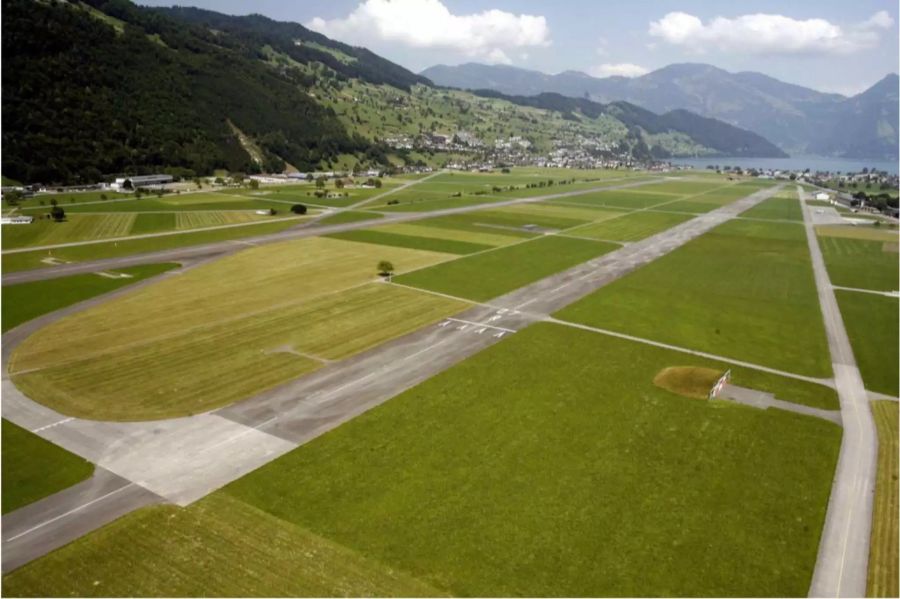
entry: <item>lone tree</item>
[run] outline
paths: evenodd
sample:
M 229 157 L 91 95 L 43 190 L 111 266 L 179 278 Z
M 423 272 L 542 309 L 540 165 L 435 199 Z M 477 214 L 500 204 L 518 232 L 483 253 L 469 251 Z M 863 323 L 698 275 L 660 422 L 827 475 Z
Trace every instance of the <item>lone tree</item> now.
M 63 208 L 57 205 L 54 205 L 50 212 L 51 217 L 57 222 L 61 222 L 65 220 L 65 212 Z
M 292 205 L 290 209 L 292 213 L 302 215 L 307 213 L 307 207 L 302 204 L 296 204 Z
M 377 267 L 379 272 L 379 276 L 388 277 L 392 276 L 394 271 L 394 267 L 391 261 L 383 260 L 379 262 Z

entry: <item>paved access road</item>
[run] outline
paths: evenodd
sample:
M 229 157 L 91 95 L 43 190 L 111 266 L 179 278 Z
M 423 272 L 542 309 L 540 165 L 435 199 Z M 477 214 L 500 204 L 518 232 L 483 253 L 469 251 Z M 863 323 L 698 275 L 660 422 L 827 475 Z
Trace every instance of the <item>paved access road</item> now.
M 866 593 L 867 571 L 877 457 L 877 435 L 864 384 L 857 366 L 814 229 L 814 217 L 805 201 L 803 189 L 798 186 L 811 258 L 830 351 L 844 430 L 840 452 L 815 569 L 809 593 L 810 597 L 863 597 Z
M 776 193 L 776 189 L 764 190 L 658 234 L 465 311 L 456 316 L 374 348 L 252 398 L 206 414 L 160 421 L 125 423 L 91 421 L 67 417 L 27 399 L 7 378 L 7 360 L 17 343 L 33 330 L 80 307 L 67 309 L 21 326 L 3 337 L 3 416 L 67 449 L 149 493 L 130 500 L 134 507 L 160 499 L 183 506 L 444 370 L 589 293 L 690 241 Z M 67 542 L 108 521 L 103 515 L 104 498 L 84 507 L 77 494 L 59 493 L 35 504 L 34 511 L 17 516 L 17 539 L 4 536 L 3 567 L 4 572 L 51 549 L 45 538 Z M 75 530 L 66 525 L 70 515 L 77 513 L 82 526 Z M 41 519 L 49 513 L 68 516 Z M 109 296 L 87 302 L 103 302 Z
M 378 226 L 492 209 L 525 203 L 537 202 L 586 194 L 599 191 L 606 191 L 631 188 L 661 182 L 663 178 L 602 185 L 595 187 L 525 198 L 521 198 L 426 212 L 411 212 L 389 213 L 376 221 L 370 220 L 331 225 L 317 225 L 314 220 L 282 232 L 205 244 L 99 260 L 71 263 L 57 266 L 2 274 L 2 286 L 92 272 L 111 270 L 144 264 L 204 259 L 225 255 L 246 247 L 314 236 L 318 236 Z M 417 180 L 403 187 L 408 187 L 423 180 Z

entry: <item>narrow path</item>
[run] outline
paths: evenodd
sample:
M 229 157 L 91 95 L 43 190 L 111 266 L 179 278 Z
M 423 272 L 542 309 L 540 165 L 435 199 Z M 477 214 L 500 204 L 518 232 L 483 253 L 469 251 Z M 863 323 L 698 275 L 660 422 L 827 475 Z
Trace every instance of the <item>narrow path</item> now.
M 900 298 L 900 291 L 882 291 L 858 288 L 845 287 L 841 286 L 833 286 L 831 287 L 835 290 L 839 290 L 855 292 L 872 294 L 895 298 Z
M 819 245 L 809 207 L 805 202 L 803 189 L 798 185 L 797 190 L 802 208 L 808 243 L 835 376 L 835 387 L 839 396 L 844 432 L 816 564 L 809 592 L 809 597 L 861 597 L 866 595 L 867 571 L 877 450 L 877 435 L 865 388 L 857 366 Z
M 345 208 L 345 210 L 352 210 L 365 205 L 371 203 L 398 192 L 448 172 L 446 169 L 442 169 L 422 178 L 412 180 L 402 185 L 390 188 L 382 193 L 378 194 L 355 203 Z
M 110 472 L 170 502 L 185 506 L 231 481 L 452 366 L 639 267 L 671 251 L 771 196 L 778 188 L 759 191 L 718 210 L 492 300 L 491 307 L 477 305 L 440 322 L 371 349 L 246 400 L 215 411 L 188 417 L 148 422 L 100 422 L 67 417 L 28 399 L 8 380 L 8 358 L 23 335 L 21 328 L 14 337 L 3 336 L 3 416 L 51 441 L 95 463 Z M 80 505 L 62 493 L 48 498 L 57 517 L 19 517 L 23 533 L 3 545 L 3 563 L 22 563 L 43 553 L 44 534 L 71 541 L 87 531 L 72 529 L 69 521 Z M 55 313 L 44 317 L 43 325 L 60 316 Z M 520 307 L 524 302 L 533 305 L 527 313 Z

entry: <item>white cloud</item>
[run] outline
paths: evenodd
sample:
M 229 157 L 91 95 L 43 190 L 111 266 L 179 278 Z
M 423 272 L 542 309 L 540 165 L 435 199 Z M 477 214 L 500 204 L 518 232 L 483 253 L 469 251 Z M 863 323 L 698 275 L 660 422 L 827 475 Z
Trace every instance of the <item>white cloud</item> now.
M 649 35 L 698 53 L 711 49 L 762 54 L 849 54 L 874 46 L 880 40 L 880 30 L 891 28 L 894 21 L 886 11 L 879 11 L 864 22 L 846 27 L 842 27 L 820 18 L 801 20 L 774 14 L 749 14 L 733 18 L 716 17 L 705 23 L 696 16 L 681 12 L 670 12 L 659 20 L 650 22 Z
M 589 74 L 595 77 L 624 76 L 622 77 L 636 77 L 648 73 L 649 69 L 636 64 L 628 63 L 611 64 L 607 63 L 591 67 L 588 71 Z
M 439 0 L 363 0 L 347 17 L 328 20 L 316 17 L 306 25 L 311 29 L 346 42 L 362 44 L 372 40 L 394 42 L 417 48 L 442 48 L 460 51 L 466 55 L 497 63 L 510 63 L 507 50 L 550 45 L 549 32 L 545 17 L 522 14 L 518 15 L 494 9 L 467 15 L 455 15 Z

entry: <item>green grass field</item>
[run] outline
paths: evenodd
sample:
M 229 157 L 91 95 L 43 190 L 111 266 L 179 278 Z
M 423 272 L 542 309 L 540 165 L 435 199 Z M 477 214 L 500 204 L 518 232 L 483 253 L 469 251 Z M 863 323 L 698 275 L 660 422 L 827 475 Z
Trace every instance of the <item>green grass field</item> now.
M 642 239 L 687 221 L 693 218 L 685 215 L 659 212 L 642 211 L 621 216 L 608 221 L 603 221 L 575 228 L 568 233 L 582 237 L 589 237 L 601 240 L 626 241 L 634 241 Z
M 890 401 L 878 401 L 870 403 L 878 432 L 879 449 L 878 454 L 878 466 L 873 515 L 873 522 L 868 569 L 868 582 L 867 597 L 897 597 L 900 590 L 900 566 L 900 548 L 897 543 L 900 532 L 900 490 L 898 490 L 898 475 L 900 475 L 898 435 L 898 403 Z
M 51 257 L 64 261 L 75 262 L 130 255 L 135 254 L 250 237 L 280 232 L 297 225 L 299 221 L 291 219 L 284 219 L 277 221 L 231 228 L 203 231 L 192 231 L 166 236 L 94 244 L 53 249 L 51 253 L 46 250 L 38 250 L 13 254 L 2 255 L 2 268 L 4 272 L 11 272 L 53 266 L 43 260 Z
M 127 515 L 109 525 L 3 577 L 4 595 L 21 597 L 40 596 L 157 596 L 161 597 L 238 596 L 252 597 L 303 596 L 407 596 L 412 597 L 441 595 L 439 591 L 409 576 L 223 494 L 216 494 L 184 509 L 169 505 L 145 508 Z
M 174 268 L 177 264 L 165 263 L 139 266 L 121 269 L 115 272 L 130 275 L 130 278 L 108 278 L 92 273 L 7 286 L 3 286 L 2 317 L 2 331 L 4 332 L 39 316 L 107 292 L 124 287 Z
M 795 191 L 790 190 L 788 191 L 783 191 L 779 194 L 764 201 L 739 215 L 743 217 L 756 218 L 770 220 L 786 220 L 799 222 L 803 221 L 802 208 Z
M 144 214 L 138 214 L 131 229 L 130 234 L 134 235 L 155 233 L 176 230 L 176 217 L 175 213 L 146 213 Z
M 381 245 L 425 250 L 429 251 L 463 255 L 477 252 L 492 248 L 494 246 L 442 238 L 406 235 L 375 230 L 354 230 L 328 235 L 329 238 L 360 242 Z
M 8 513 L 64 489 L 90 477 L 95 467 L 85 460 L 4 419 L 2 423 L 2 514 Z
M 700 595 L 799 596 L 807 593 L 840 440 L 840 429 L 831 423 L 788 413 L 684 398 L 655 387 L 651 380 L 662 367 L 685 360 L 682 354 L 559 326 L 538 323 L 226 487 L 223 492 L 457 595 L 492 596 L 685 596 Z
M 831 376 L 830 362 L 804 229 L 788 223 L 745 221 L 729 221 L 648 265 L 569 306 L 557 314 L 560 318 L 752 362 L 792 372 L 823 377 Z
M 547 276 L 618 248 L 614 244 L 554 236 L 547 236 L 541 238 L 501 248 L 437 265 L 395 278 L 395 282 L 478 301 L 485 301 L 524 286 Z
M 343 211 L 338 213 L 327 216 L 318 221 L 319 224 L 324 225 L 328 225 L 339 224 L 369 220 L 376 220 L 383 217 L 383 215 L 377 213 L 361 211 Z
M 106 214 L 100 215 L 70 214 L 64 222 L 59 222 L 43 219 L 24 225 L 3 225 L 3 249 L 60 244 L 65 243 L 128 236 L 136 217 L 132 214 Z
M 635 190 L 620 190 L 596 192 L 550 201 L 557 203 L 563 202 L 567 205 L 584 205 L 610 208 L 614 210 L 635 210 L 649 208 L 678 200 L 678 196 L 667 194 L 653 193 L 642 191 L 646 187 L 642 187 Z
M 428 221 L 421 221 L 416 223 L 387 225 L 372 230 L 404 235 L 461 241 L 494 247 L 506 245 L 522 240 L 522 237 L 508 235 L 509 231 L 486 227 L 473 227 L 466 229 L 445 227 L 429 226 Z
M 376 263 L 382 259 L 392 261 L 399 273 L 447 260 L 449 255 L 382 246 L 374 253 L 370 244 L 311 238 L 250 249 L 141 289 L 52 324 L 23 341 L 10 359 L 10 370 L 17 385 L 31 398 L 71 416 L 115 420 L 145 420 L 197 413 L 247 397 L 321 367 L 323 361 L 339 359 L 418 328 L 465 308 L 463 303 L 376 282 Z
M 897 265 L 898 261 L 897 242 L 876 240 L 856 239 L 819 234 L 818 238 L 832 285 L 855 288 L 888 291 L 900 290 Z
M 838 290 L 835 292 L 856 360 L 867 389 L 891 395 L 896 397 L 900 392 L 898 388 L 898 364 L 900 360 L 898 333 L 898 299 L 866 293 Z

